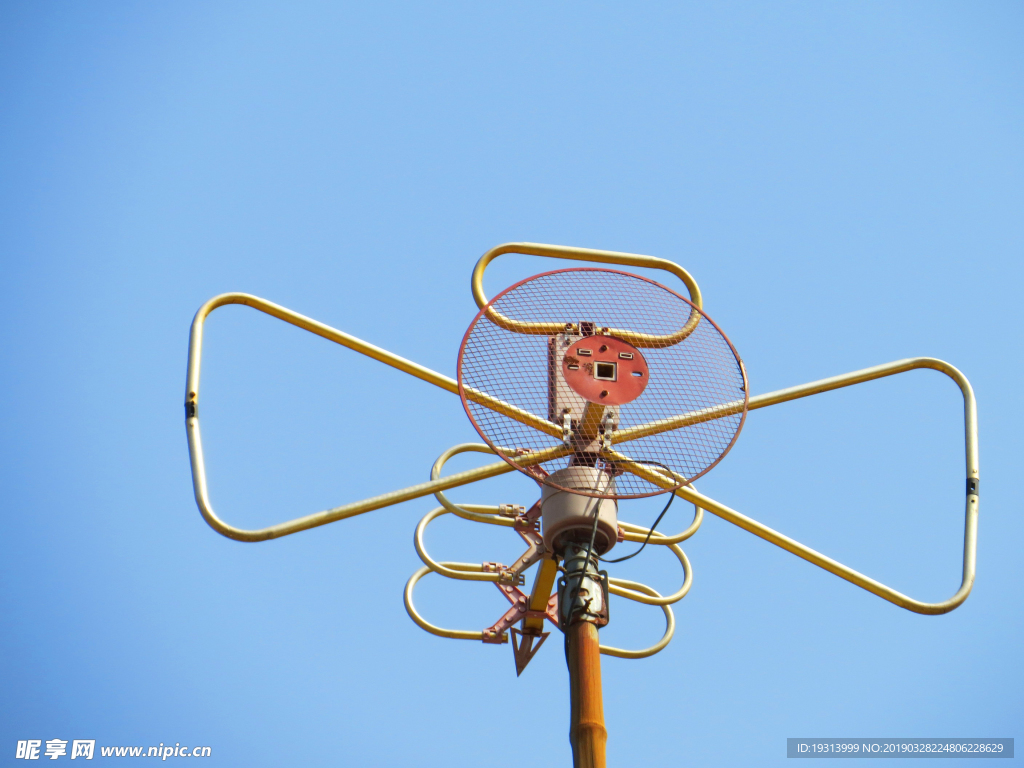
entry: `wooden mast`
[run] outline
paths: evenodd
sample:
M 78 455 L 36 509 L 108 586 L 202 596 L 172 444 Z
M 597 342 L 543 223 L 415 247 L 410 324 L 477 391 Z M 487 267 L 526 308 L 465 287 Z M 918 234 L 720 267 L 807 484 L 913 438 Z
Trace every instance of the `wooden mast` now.
M 590 621 L 578 620 L 566 629 L 566 655 L 570 681 L 571 713 L 570 738 L 573 752 L 574 768 L 605 768 L 607 731 L 604 722 L 598 628 Z

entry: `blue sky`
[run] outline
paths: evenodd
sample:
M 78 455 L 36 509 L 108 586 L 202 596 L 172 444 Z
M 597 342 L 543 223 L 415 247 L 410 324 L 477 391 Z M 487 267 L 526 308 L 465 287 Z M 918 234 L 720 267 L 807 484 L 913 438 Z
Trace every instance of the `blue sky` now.
M 783 765 L 787 736 L 1017 737 L 1024 718 L 1024 574 L 1020 499 L 1021 257 L 1024 244 L 1024 7 L 1014 3 L 331 4 L 303 3 L 51 4 L 11 2 L 0 8 L 0 393 L 6 406 L 0 449 L 0 763 L 12 762 L 17 739 L 94 738 L 100 744 L 210 744 L 210 765 L 440 765 L 519 761 L 568 765 L 568 685 L 559 642 L 550 643 L 517 680 L 509 648 L 439 639 L 419 631 L 402 609 L 402 586 L 418 565 L 411 533 L 432 502 L 424 499 L 266 544 L 238 544 L 205 526 L 193 502 L 182 409 L 188 325 L 203 300 L 230 289 L 261 295 L 450 375 L 474 309 L 468 278 L 477 257 L 499 242 L 527 240 L 651 254 L 682 263 L 701 284 L 706 309 L 739 349 L 755 394 L 908 356 L 939 356 L 966 372 L 978 394 L 983 484 L 977 588 L 960 610 L 931 618 L 904 612 L 712 516 L 685 548 L 696 572 L 670 648 L 648 661 L 604 660 L 610 765 Z M 963 517 L 962 405 L 956 387 L 934 372 L 915 373 L 752 413 L 733 452 L 699 484 L 703 492 L 917 598 L 941 601 L 958 587 Z M 252 528 L 422 481 L 443 449 L 476 438 L 457 398 L 245 308 L 221 309 L 208 324 L 202 414 L 213 505 L 227 521 Z M 506 609 L 496 589 L 424 581 L 421 607 L 440 624 L 481 629 Z M 511 561 L 519 537 L 443 519 L 429 543 L 445 559 Z M 644 646 L 660 634 L 660 612 L 616 602 L 605 636 L 617 645 Z M 451 494 L 462 502 L 531 504 L 537 491 L 524 477 L 503 477 Z M 666 590 L 679 583 L 668 554 L 656 550 L 614 570 Z M 487 272 L 489 293 L 559 263 L 510 255 Z M 622 503 L 621 517 L 643 524 L 658 511 L 658 500 Z M 691 513 L 680 503 L 665 527 L 679 529 Z

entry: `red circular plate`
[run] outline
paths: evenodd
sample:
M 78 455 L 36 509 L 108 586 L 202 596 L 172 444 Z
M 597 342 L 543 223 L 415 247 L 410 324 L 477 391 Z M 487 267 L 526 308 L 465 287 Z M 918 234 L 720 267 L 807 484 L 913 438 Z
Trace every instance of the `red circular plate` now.
M 605 405 L 622 405 L 638 398 L 646 387 L 649 375 L 649 369 L 640 351 L 628 343 L 612 336 L 596 335 L 587 337 L 570 344 L 562 359 L 563 376 L 570 388 L 589 402 Z

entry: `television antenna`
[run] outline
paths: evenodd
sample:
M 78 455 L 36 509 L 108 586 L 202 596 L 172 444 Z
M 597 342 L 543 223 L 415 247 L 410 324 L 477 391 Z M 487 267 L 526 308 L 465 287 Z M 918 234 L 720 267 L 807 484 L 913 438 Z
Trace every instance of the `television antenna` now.
M 518 676 L 550 635 L 549 623 L 563 632 L 570 677 L 570 738 L 576 768 L 605 766 L 605 736 L 599 654 L 631 659 L 649 657 L 665 648 L 675 632 L 672 605 L 687 595 L 693 571 L 680 544 L 697 532 L 707 511 L 900 607 L 916 613 L 934 615 L 953 611 L 969 596 L 975 577 L 979 479 L 976 404 L 969 380 L 948 362 L 926 357 L 905 359 L 751 397 L 743 363 L 726 336 L 703 310 L 700 289 L 687 271 L 670 261 L 642 255 L 531 243 L 508 243 L 487 251 L 472 271 L 472 292 L 479 309 L 460 347 L 456 380 L 264 299 L 244 293 L 219 294 L 200 307 L 191 326 L 185 403 L 187 432 L 195 497 L 203 518 L 218 534 L 247 543 L 273 539 L 432 494 L 441 505 L 422 518 L 415 531 L 415 548 L 424 564 L 408 581 L 403 598 L 409 615 L 423 630 L 442 637 L 498 645 L 510 642 Z M 931 369 L 949 376 L 963 392 L 965 425 L 966 503 L 962 583 L 954 596 L 931 604 L 911 598 L 812 549 L 699 492 L 692 483 L 716 465 L 734 444 L 749 411 L 914 370 Z M 230 303 L 248 306 L 372 358 L 459 396 L 483 443 L 460 444 L 443 452 L 431 468 L 430 481 L 256 530 L 243 530 L 221 520 L 210 505 L 198 415 L 200 372 L 204 322 L 211 312 Z M 432 624 L 417 611 L 413 599 L 415 585 L 430 572 L 452 579 L 493 583 L 509 605 L 493 625 L 480 629 L 447 629 Z M 445 513 L 480 524 L 512 528 L 527 544 L 524 552 L 513 564 L 436 561 L 424 548 L 425 527 Z M 662 270 L 683 282 L 688 298 L 650 279 L 605 267 L 555 270 L 519 282 L 489 301 L 482 288 L 486 266 L 505 253 Z M 666 596 L 644 584 L 611 576 L 599 566 L 617 542 L 667 547 L 678 560 L 684 577 L 678 590 Z M 608 623 L 611 595 L 660 608 L 665 615 L 665 634 L 649 648 L 629 649 L 600 645 L 598 629 Z M 660 494 L 679 498 L 694 505 L 694 518 L 686 529 L 671 536 L 646 527 L 618 520 L 618 501 Z M 531 504 L 454 504 L 445 491 L 515 470 L 540 485 L 540 499 Z M 500 461 L 449 475 L 441 474 L 451 457 L 469 452 L 498 455 Z M 526 571 L 536 565 L 531 588 L 524 591 Z

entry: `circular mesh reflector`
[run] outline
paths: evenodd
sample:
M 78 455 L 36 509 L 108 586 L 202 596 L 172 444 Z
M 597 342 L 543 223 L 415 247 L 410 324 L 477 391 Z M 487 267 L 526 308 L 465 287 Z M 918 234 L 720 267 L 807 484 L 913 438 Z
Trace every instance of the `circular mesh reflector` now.
M 747 410 L 746 376 L 740 358 L 725 335 L 702 311 L 670 289 L 646 278 L 609 269 L 577 268 L 544 273 L 518 283 L 492 299 L 470 325 L 459 352 L 458 385 L 468 415 L 480 435 L 503 459 L 541 482 L 565 491 L 606 498 L 631 498 L 654 495 L 695 480 L 714 466 L 729 450 L 740 432 Z M 548 476 L 569 466 L 595 466 L 605 469 L 613 479 L 594 489 L 564 488 Z

